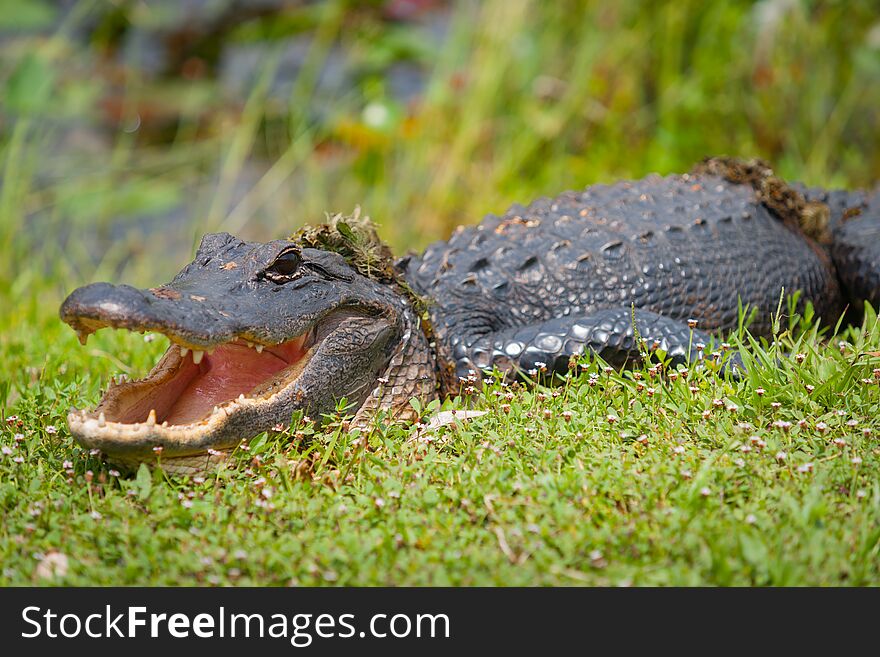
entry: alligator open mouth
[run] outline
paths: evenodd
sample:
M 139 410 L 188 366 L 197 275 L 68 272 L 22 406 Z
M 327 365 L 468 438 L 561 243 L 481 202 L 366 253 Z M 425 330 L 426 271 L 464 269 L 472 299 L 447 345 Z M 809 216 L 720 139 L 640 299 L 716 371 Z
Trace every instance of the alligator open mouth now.
M 346 408 L 359 408 L 375 388 L 400 340 L 404 326 L 403 305 L 393 289 L 356 273 L 341 255 L 281 240 L 251 244 L 226 233 L 205 235 L 193 260 L 167 284 L 151 289 L 97 282 L 75 289 L 60 306 L 60 317 L 85 341 L 89 334 L 106 327 L 139 332 L 157 332 L 173 343 L 145 379 L 111 384 L 94 410 L 72 410 L 67 422 L 74 439 L 89 449 L 100 449 L 109 462 L 131 469 L 144 462 L 159 463 L 164 470 L 183 473 L 205 470 L 243 441 L 280 426 L 289 425 L 295 412 L 302 412 L 318 420 L 337 410 L 344 399 Z
M 72 410 L 68 418 L 69 427 L 79 442 L 85 446 L 102 450 L 121 462 L 151 453 L 166 453 L 169 458 L 227 448 L 235 444 L 242 421 L 234 421 L 240 416 L 247 417 L 249 409 L 263 408 L 262 421 L 251 425 L 265 424 L 265 407 L 272 406 L 273 399 L 290 392 L 315 351 L 318 331 L 314 328 L 304 334 L 276 345 L 262 345 L 239 338 L 207 350 L 194 350 L 174 342 L 147 376 L 140 380 L 111 384 L 98 405 L 92 410 Z

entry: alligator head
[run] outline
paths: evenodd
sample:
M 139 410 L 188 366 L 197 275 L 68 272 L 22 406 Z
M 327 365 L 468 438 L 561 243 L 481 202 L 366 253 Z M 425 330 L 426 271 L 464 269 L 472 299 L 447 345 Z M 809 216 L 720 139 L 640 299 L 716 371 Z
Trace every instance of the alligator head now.
M 314 418 L 334 410 L 342 397 L 363 417 L 366 410 L 407 408 L 409 395 L 433 391 L 434 373 L 426 342 L 408 299 L 393 286 L 363 276 L 339 254 L 286 240 L 252 244 L 225 233 L 204 236 L 194 260 L 165 285 L 147 290 L 99 282 L 76 289 L 61 305 L 61 318 L 77 332 L 83 345 L 89 334 L 103 327 L 163 333 L 172 344 L 144 380 L 111 384 L 95 410 L 72 410 L 67 419 L 72 434 L 83 446 L 100 449 L 113 463 L 128 467 L 158 458 L 161 466 L 169 471 L 192 472 L 220 459 L 242 440 L 289 423 L 296 409 Z M 426 366 L 416 373 L 404 365 L 415 350 Z

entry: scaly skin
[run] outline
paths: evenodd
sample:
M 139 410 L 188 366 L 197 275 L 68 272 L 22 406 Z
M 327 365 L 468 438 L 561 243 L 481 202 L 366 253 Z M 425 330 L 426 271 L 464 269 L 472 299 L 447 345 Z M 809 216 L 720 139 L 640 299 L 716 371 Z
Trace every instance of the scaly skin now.
M 698 331 L 693 337 L 685 320 L 695 318 L 701 330 L 716 333 L 737 328 L 739 302 L 758 311 L 750 328 L 755 335 L 768 335 L 781 292 L 801 291 L 800 306 L 810 300 L 822 321 L 834 323 L 847 302 L 828 251 L 776 216 L 758 200 L 752 187 L 712 176 L 684 175 L 597 186 L 510 209 L 503 217 L 489 216 L 478 226 L 458 229 L 449 241 L 434 243 L 420 256 L 404 261 L 406 276 L 417 291 L 432 298 L 431 314 L 447 386 L 469 371 L 488 367 L 532 369 L 541 361 L 557 372 L 565 371 L 570 355 L 589 349 L 615 364 L 638 357 L 630 316 L 633 305 L 640 335 L 650 342 L 656 340 L 677 359 L 687 359 L 686 344 L 709 341 L 710 334 Z M 865 245 L 857 236 L 880 226 L 876 203 L 859 218 L 842 221 L 834 216 L 835 234 L 853 238 L 833 245 L 833 255 L 856 252 L 861 255 L 845 261 L 844 282 L 878 275 L 877 244 Z M 843 199 L 861 203 L 863 196 L 836 194 L 833 211 L 840 215 L 847 206 Z M 875 305 L 880 297 L 877 288 L 863 285 L 854 291 Z M 862 251 L 873 248 L 870 258 Z
M 880 199 L 861 193 L 783 188 L 783 207 L 773 200 L 776 191 L 704 173 L 595 186 L 511 209 L 502 217 L 490 215 L 477 226 L 458 229 L 448 241 L 433 244 L 423 254 L 398 260 L 397 272 L 427 303 L 430 322 L 424 326 L 400 282 L 370 280 L 339 255 L 283 240 L 265 244 L 245 243 L 227 234 L 206 236 L 194 260 L 170 284 L 147 291 L 98 283 L 75 291 L 62 306 L 62 318 L 83 334 L 104 326 L 161 331 L 179 346 L 201 350 L 242 340 L 271 348 L 308 349 L 308 355 L 276 379 L 240 399 L 222 403 L 208 418 L 182 426 L 161 427 L 161 417 L 144 418 L 150 402 L 138 399 L 158 378 L 134 385 L 132 394 L 112 387 L 95 412 L 71 412 L 70 430 L 83 445 L 101 448 L 112 461 L 129 466 L 154 458 L 152 447 L 162 447 L 162 468 L 183 472 L 201 470 L 240 440 L 285 423 L 298 408 L 315 418 L 332 411 L 339 397 L 349 400 L 357 424 L 366 424 L 382 410 L 396 417 L 412 416 L 409 398 L 428 400 L 459 390 L 460 378 L 490 368 L 526 373 L 546 366 L 549 373 L 566 371 L 570 357 L 589 350 L 618 367 L 639 359 L 644 352 L 635 335 L 666 352 L 674 363 L 694 358 L 695 345 L 736 327 L 740 303 L 758 311 L 750 328 L 755 335 L 768 335 L 781 292 L 800 292 L 800 305 L 810 300 L 822 321 L 833 324 L 847 305 L 857 313 L 864 301 L 880 304 Z M 825 245 L 806 236 L 784 208 L 827 218 Z M 182 361 L 172 347 L 165 368 L 176 372 Z M 296 259 L 296 268 L 278 260 L 284 257 Z

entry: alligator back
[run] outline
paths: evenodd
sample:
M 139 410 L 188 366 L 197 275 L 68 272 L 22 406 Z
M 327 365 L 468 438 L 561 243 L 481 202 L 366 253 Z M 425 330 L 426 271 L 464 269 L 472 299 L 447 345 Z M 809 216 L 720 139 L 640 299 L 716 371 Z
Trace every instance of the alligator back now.
M 553 199 L 541 198 L 527 207 L 515 205 L 503 216 L 488 215 L 478 226 L 458 229 L 448 242 L 436 242 L 406 264 L 406 277 L 419 292 L 433 299 L 432 316 L 440 340 L 455 334 L 482 334 L 553 318 L 591 314 L 597 310 L 635 306 L 674 319 L 697 318 L 702 329 L 725 330 L 737 327 L 739 301 L 758 311 L 750 330 L 759 335 L 767 335 L 783 289 L 786 293 L 801 292 L 801 303 L 809 299 L 822 319 L 834 322 L 841 310 L 841 293 L 827 252 L 794 227 L 788 226 L 758 200 L 753 188 L 708 175 L 650 176 L 638 181 L 592 186 L 581 192 L 566 192 Z

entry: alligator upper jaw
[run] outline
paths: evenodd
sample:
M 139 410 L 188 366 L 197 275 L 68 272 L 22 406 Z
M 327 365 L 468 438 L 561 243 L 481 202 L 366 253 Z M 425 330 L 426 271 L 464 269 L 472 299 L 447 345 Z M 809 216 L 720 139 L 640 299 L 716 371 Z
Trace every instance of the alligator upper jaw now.
M 248 427 L 253 435 L 269 428 L 261 426 L 260 418 L 279 418 L 279 408 L 289 409 L 298 378 L 310 362 L 318 346 L 318 326 L 304 334 L 276 345 L 256 345 L 240 339 L 218 345 L 208 351 L 194 351 L 173 342 L 148 376 L 141 380 L 111 384 L 96 408 L 92 410 L 72 410 L 68 416 L 69 429 L 78 442 L 89 449 L 98 449 L 122 465 L 129 465 L 161 455 L 165 460 L 231 448 L 242 438 L 243 427 Z

